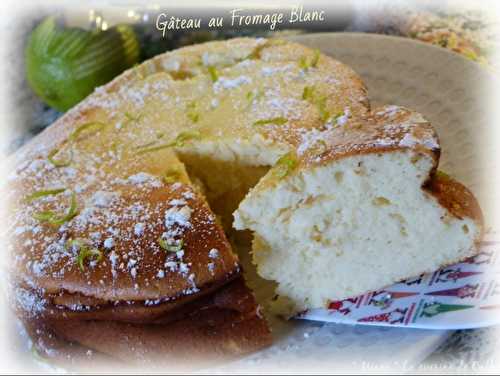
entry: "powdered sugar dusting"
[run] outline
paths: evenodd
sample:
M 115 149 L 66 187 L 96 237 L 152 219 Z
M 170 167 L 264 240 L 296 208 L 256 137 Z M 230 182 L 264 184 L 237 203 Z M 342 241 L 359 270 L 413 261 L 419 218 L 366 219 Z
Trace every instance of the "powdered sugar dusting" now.
M 388 148 L 414 148 L 422 146 L 431 151 L 439 150 L 439 144 L 435 132 L 428 122 L 419 115 L 402 107 L 390 106 L 374 112 L 373 115 L 358 119 L 352 118 L 342 125 L 333 127 L 328 132 L 310 131 L 304 134 L 302 141 L 298 148 L 300 155 L 304 155 L 307 160 L 313 163 L 322 162 L 322 158 L 340 157 L 345 154 L 356 153 L 368 151 L 379 152 Z
M 139 185 L 148 185 L 148 186 L 156 188 L 161 187 L 161 183 L 159 179 L 152 175 L 144 172 L 141 172 L 136 174 L 129 176 L 127 180 L 132 184 Z
M 215 92 L 219 92 L 222 90 L 227 90 L 234 89 L 245 84 L 249 84 L 253 81 L 250 77 L 243 75 L 240 76 L 235 78 L 220 77 L 214 84 L 214 90 Z
M 168 228 L 176 225 L 187 228 L 191 227 L 191 223 L 189 221 L 192 213 L 192 209 L 187 206 L 179 207 L 173 207 L 169 209 L 165 212 L 165 226 Z

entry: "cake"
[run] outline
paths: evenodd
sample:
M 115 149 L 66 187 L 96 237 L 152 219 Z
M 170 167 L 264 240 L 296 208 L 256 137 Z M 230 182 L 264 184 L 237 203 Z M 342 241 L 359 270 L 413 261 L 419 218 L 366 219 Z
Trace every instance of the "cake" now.
M 13 171 L 4 190 L 9 207 L 9 247 L 15 261 L 12 265 L 12 294 L 15 308 L 33 338 L 40 355 L 63 358 L 76 349 L 127 361 L 137 361 L 234 357 L 262 348 L 271 342 L 270 332 L 251 293 L 241 278 L 241 266 L 226 237 L 220 221 L 230 226 L 230 215 L 247 191 L 280 158 L 289 137 L 299 137 L 319 123 L 332 122 L 332 116 L 347 117 L 367 110 L 366 91 L 361 81 L 350 68 L 300 45 L 260 39 L 236 39 L 190 47 L 161 55 L 127 72 L 96 91 L 15 154 L 10 161 Z M 305 84 L 326 88 L 315 100 L 302 98 Z
M 478 206 L 467 189 L 435 172 L 440 148 L 432 127 L 415 112 L 390 105 L 371 113 L 365 85 L 352 69 L 325 55 L 295 43 L 276 40 L 239 38 L 187 47 L 158 56 L 126 72 L 93 93 L 20 150 L 9 161 L 13 170 L 2 192 L 9 205 L 7 237 L 13 257 L 11 277 L 13 303 L 42 356 L 88 353 L 123 361 L 138 362 L 230 358 L 263 348 L 271 343 L 270 331 L 250 290 L 245 286 L 239 261 L 227 238 L 234 227 L 254 231 L 254 258 L 260 275 L 278 282 L 278 293 L 300 308 L 324 305 L 325 301 L 368 290 L 471 255 L 481 231 Z M 340 243 L 353 225 L 376 231 L 374 222 L 362 227 L 361 218 L 344 217 L 345 235 L 335 232 L 336 210 L 350 210 L 356 205 L 372 209 L 364 220 L 388 219 L 390 225 L 372 240 L 378 256 L 393 254 L 399 238 L 406 231 L 416 266 L 373 263 L 375 278 L 353 282 L 352 267 L 367 271 L 351 260 L 362 250 L 341 248 Z M 433 234 L 414 233 L 415 225 L 405 226 L 407 205 L 417 210 L 416 218 L 429 219 Z M 336 257 L 345 260 L 337 279 L 316 266 L 333 265 Z M 352 179 L 364 193 L 353 194 L 354 202 L 339 189 Z M 392 181 L 404 183 L 410 196 L 390 190 Z M 423 262 L 415 253 L 418 248 L 423 253 L 436 252 L 432 260 Z M 378 237 L 395 233 L 392 248 Z M 433 240 L 451 241 L 440 249 Z M 417 234 L 427 239 L 423 251 Z M 371 244 L 368 237 L 353 245 Z M 392 212 L 395 203 L 406 206 Z M 399 263 L 409 259 L 394 257 Z

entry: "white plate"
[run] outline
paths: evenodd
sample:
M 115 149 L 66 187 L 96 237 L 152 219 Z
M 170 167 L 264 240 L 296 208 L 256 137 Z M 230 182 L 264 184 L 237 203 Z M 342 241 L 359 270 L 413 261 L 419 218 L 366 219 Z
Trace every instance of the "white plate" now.
M 442 145 L 442 152 L 440 168 L 464 183 L 478 196 L 488 220 L 493 215 L 488 210 L 492 192 L 487 179 L 493 176 L 491 164 L 494 144 L 484 99 L 488 89 L 487 84 L 492 82 L 490 74 L 477 64 L 444 49 L 406 38 L 357 33 L 323 33 L 295 36 L 290 39 L 315 48 L 349 65 L 361 75 L 368 88 L 373 107 L 382 104 L 398 104 L 414 109 L 425 115 L 437 129 Z M 221 373 L 266 371 L 284 373 L 323 372 L 327 373 L 348 371 L 379 372 L 386 370 L 405 371 L 418 364 L 437 348 L 452 332 L 400 328 L 382 328 L 293 321 L 287 325 L 273 320 L 272 325 L 277 341 L 271 348 L 219 369 Z M 264 285 L 257 285 L 256 292 L 258 296 L 269 294 Z

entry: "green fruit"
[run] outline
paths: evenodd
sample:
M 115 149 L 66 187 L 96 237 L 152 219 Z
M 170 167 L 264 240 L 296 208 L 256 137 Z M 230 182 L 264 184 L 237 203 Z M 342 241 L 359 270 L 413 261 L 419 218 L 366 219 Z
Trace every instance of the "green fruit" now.
M 26 48 L 26 70 L 28 82 L 37 95 L 49 105 L 64 112 L 79 102 L 89 94 L 98 86 L 108 82 L 120 73 L 138 62 L 140 54 L 140 45 L 131 26 L 119 25 L 104 31 L 88 31 L 78 28 L 65 28 L 57 25 L 55 18 L 49 16 L 33 30 Z

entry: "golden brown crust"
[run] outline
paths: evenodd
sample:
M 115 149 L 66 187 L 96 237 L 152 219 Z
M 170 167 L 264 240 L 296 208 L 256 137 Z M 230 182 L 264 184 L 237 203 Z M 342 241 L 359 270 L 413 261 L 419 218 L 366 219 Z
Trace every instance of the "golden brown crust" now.
M 478 202 L 472 193 L 463 185 L 453 179 L 449 176 L 439 171 L 437 171 L 423 188 L 437 199 L 439 203 L 442 207 L 446 208 L 449 213 L 459 219 L 470 218 L 475 222 L 479 230 L 475 242 L 478 243 L 482 239 L 484 231 L 484 221 L 482 212 Z
M 166 301 L 161 300 L 157 301 L 107 301 L 79 295 L 62 293 L 55 296 L 45 296 L 43 297 L 47 302 L 45 310 L 40 313 L 39 317 L 46 318 L 53 320 L 75 320 L 116 321 L 140 324 L 153 323 L 168 316 L 168 320 L 178 320 L 206 303 L 206 300 L 211 298 L 214 293 L 232 280 L 239 277 L 237 274 L 228 281 L 224 281 L 204 287 L 198 292 L 194 294 L 181 296 L 177 299 L 170 299 Z
M 440 146 L 438 136 L 431 124 L 418 113 L 403 107 L 391 105 L 374 109 L 372 113 L 364 117 L 351 119 L 344 126 L 335 128 L 324 137 L 325 151 L 318 154 L 318 149 L 311 148 L 304 154 L 303 163 L 307 166 L 311 166 L 328 163 L 351 155 L 374 153 L 383 153 L 388 151 L 409 149 L 415 152 L 431 156 L 436 167 L 440 156 Z

